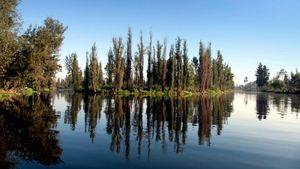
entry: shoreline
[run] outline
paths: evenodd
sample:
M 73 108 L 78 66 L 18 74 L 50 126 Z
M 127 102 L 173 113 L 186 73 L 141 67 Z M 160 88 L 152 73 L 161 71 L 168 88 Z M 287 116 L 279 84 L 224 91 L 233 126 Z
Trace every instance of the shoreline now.
M 163 91 L 157 90 L 131 90 L 133 91 L 127 90 L 123 90 L 115 91 L 111 90 L 103 89 L 100 91 L 84 91 L 82 90 L 76 91 L 68 89 L 64 90 L 65 89 L 59 89 L 58 92 L 65 92 L 65 91 L 77 93 L 86 94 L 102 94 L 117 95 L 123 97 L 186 97 L 205 96 L 216 96 L 232 92 L 235 90 L 227 90 L 221 91 L 223 90 L 217 90 L 209 89 L 204 92 L 192 91 L 186 91 L 188 90 L 181 91 L 177 91 L 167 90 Z
M 225 94 L 232 92 L 234 92 L 234 90 L 225 90 L 223 91 L 218 89 L 218 90 L 209 89 L 204 92 L 192 91 L 174 91 L 168 90 L 164 91 L 152 90 L 133 90 L 135 91 L 124 90 L 114 91 L 105 89 L 98 91 L 87 91 L 79 90 L 81 91 L 76 91 L 69 89 L 57 89 L 52 91 L 56 92 L 71 92 L 84 94 L 95 95 L 100 94 L 117 95 L 121 97 L 187 97 L 206 96 L 213 97 Z M 50 90 L 49 89 L 45 89 L 40 92 L 34 90 L 30 88 L 23 88 L 25 89 L 13 90 L 6 90 L 0 89 L 0 100 L 8 99 L 12 97 L 19 96 L 28 96 L 41 93 L 44 92 L 50 92 Z

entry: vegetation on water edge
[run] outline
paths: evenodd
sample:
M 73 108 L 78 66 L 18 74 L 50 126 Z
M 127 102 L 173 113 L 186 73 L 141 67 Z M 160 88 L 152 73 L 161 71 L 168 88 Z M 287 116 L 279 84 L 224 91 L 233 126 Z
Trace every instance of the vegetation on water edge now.
M 115 92 L 113 90 L 103 89 L 100 91 L 93 91 L 89 92 L 83 91 L 79 91 L 77 92 L 84 93 L 89 93 L 94 94 L 99 93 L 97 94 L 114 95 L 118 95 L 122 97 L 183 97 L 202 96 L 218 96 L 227 93 L 231 92 L 233 90 L 224 90 L 224 91 L 217 89 L 209 89 L 202 93 L 201 93 L 197 91 L 183 91 L 177 92 L 179 91 L 164 90 L 166 91 L 158 90 L 130 90 L 119 90 Z
M 39 91 L 37 91 L 31 88 L 25 87 L 26 88 L 11 90 L 6 90 L 0 89 L 0 100 L 6 99 L 14 96 L 24 95 L 29 96 L 43 92 L 46 93 L 44 92 L 48 92 L 52 91 L 48 88 L 44 88 Z
M 21 23 L 17 7 L 19 0 L 10 0 L 8 1 L 0 1 L 0 19 L 1 17 L 0 28 L 0 89 L 8 91 L 15 91 L 19 89 L 31 88 L 36 91 L 41 91 L 45 88 L 52 88 L 55 83 L 55 73 L 60 70 L 61 66 L 59 64 L 59 50 L 63 40 L 66 29 L 59 21 L 52 18 L 46 18 L 42 26 L 29 26 L 24 32 L 20 32 L 21 28 Z M 11 95 L 19 92 L 7 92 L 1 95 Z
M 77 91 L 95 93 L 104 89 L 110 90 L 116 93 L 129 94 L 124 91 L 132 91 L 129 93 L 135 93 L 137 91 L 151 95 L 155 94 L 162 95 L 167 91 L 171 91 L 177 93 L 187 93 L 183 91 L 192 91 L 204 93 L 209 89 L 222 90 L 222 91 L 232 89 L 234 85 L 232 72 L 230 66 L 224 63 L 222 54 L 218 50 L 216 58 L 212 58 L 212 51 L 210 42 L 206 47 L 201 41 L 199 44 L 199 57 L 194 57 L 189 61 L 187 41 L 179 37 L 175 41 L 175 43 L 170 46 L 168 58 L 167 57 L 168 46 L 165 39 L 163 43 L 158 40 L 155 46 L 152 43 L 152 32 L 149 36 L 148 45 L 145 45 L 141 33 L 134 59 L 132 58 L 131 29 L 129 27 L 126 45 L 124 45 L 121 37 L 112 39 L 113 44 L 111 48 L 108 52 L 107 59 L 108 61 L 105 67 L 105 76 L 103 72 L 101 61 L 99 63 L 97 57 L 97 49 L 95 44 L 92 45 L 91 51 L 86 57 L 86 65 L 83 71 L 79 67 L 77 54 L 73 53 L 65 58 L 65 66 L 67 69 L 67 75 L 65 79 L 58 79 L 56 87 L 60 89 L 68 88 Z M 148 56 L 146 73 L 144 73 L 144 55 Z
M 238 89 L 249 90 L 256 90 L 265 92 L 286 93 L 292 93 L 299 94 L 300 92 L 300 74 L 297 69 L 296 72 L 291 72 L 290 75 L 283 69 L 280 70 L 276 75 L 276 76 L 271 79 L 270 80 L 270 75 L 269 70 L 266 65 L 259 63 L 258 67 L 257 68 L 255 76 L 256 76 L 256 81 L 254 82 L 248 82 L 248 77 L 245 77 L 245 81 L 244 79 L 245 85 L 243 86 L 238 86 Z
M 223 62 L 223 56 L 219 50 L 215 59 L 212 55 L 211 43 L 205 46 L 203 42 L 199 42 L 198 57 L 194 57 L 190 60 L 187 40 L 178 37 L 173 44 L 168 45 L 166 38 L 163 41 L 157 40 L 155 44 L 150 32 L 147 44 L 145 44 L 142 32 L 138 40 L 136 51 L 133 51 L 131 27 L 129 28 L 126 42 L 124 44 L 122 37 L 112 38 L 112 45 L 107 55 L 107 64 L 104 69 L 98 59 L 96 44 L 93 45 L 90 52 L 86 54 L 86 65 L 83 71 L 80 68 L 76 53 L 66 56 L 65 60 L 65 64 L 67 71 L 67 75 L 65 79 L 55 81 L 56 72 L 60 70 L 59 59 L 59 50 L 64 38 L 65 26 L 57 20 L 51 18 L 47 18 L 42 26 L 31 26 L 24 32 L 18 32 L 21 24 L 17 10 L 18 0 L 13 0 L 9 1 L 1 1 L 0 5 L 6 7 L 0 13 L 3 19 L 0 25 L 0 50 L 0 58 L 1 62 L 0 69 L 0 88 L 7 90 L 12 90 L 26 88 L 31 88 L 35 91 L 41 92 L 45 87 L 50 89 L 56 86 L 58 89 L 71 88 L 75 91 L 96 92 L 106 88 L 104 86 L 111 86 L 114 93 L 126 93 L 121 90 L 135 91 L 136 90 L 151 89 L 147 92 L 142 92 L 151 95 L 162 95 L 167 92 L 158 92 L 161 91 L 170 91 L 187 95 L 191 94 L 184 91 L 198 91 L 203 94 L 209 89 L 214 88 L 222 90 L 232 89 L 234 85 L 231 67 Z
M 21 90 L 2 90 L 1 88 L 0 93 L 0 100 L 2 99 L 9 98 L 13 96 L 22 95 L 32 95 L 35 91 L 33 89 L 29 88 L 25 88 Z

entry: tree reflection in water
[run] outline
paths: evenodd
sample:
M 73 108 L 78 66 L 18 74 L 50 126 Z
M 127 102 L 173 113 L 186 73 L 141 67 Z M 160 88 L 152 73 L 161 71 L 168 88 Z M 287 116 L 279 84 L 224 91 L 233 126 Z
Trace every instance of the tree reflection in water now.
M 269 112 L 269 108 L 268 95 L 264 93 L 258 93 L 256 97 L 256 105 L 257 113 L 257 117 L 259 120 L 266 119 L 267 115 Z
M 62 116 L 64 124 L 69 125 L 72 131 L 77 129 L 77 123 L 80 123 L 81 117 L 84 123 L 85 132 L 87 132 L 91 141 L 94 142 L 98 132 L 97 125 L 102 121 L 106 135 L 110 140 L 107 147 L 112 153 L 123 154 L 126 160 L 135 157 L 139 159 L 145 157 L 150 159 L 159 147 L 163 154 L 167 154 L 170 150 L 177 154 L 183 153 L 188 139 L 194 139 L 189 137 L 197 137 L 199 145 L 205 145 L 210 146 L 212 134 L 215 131 L 217 135 L 221 135 L 224 126 L 233 111 L 232 103 L 234 95 L 230 94 L 212 98 L 208 97 L 190 97 L 186 98 L 174 97 L 147 98 L 111 96 L 64 93 L 57 96 L 57 98 L 62 96 L 68 103 Z M 60 147 L 58 139 L 58 131 L 52 129 L 56 127 L 58 118 L 51 104 L 51 96 L 42 94 L 41 95 L 26 97 L 27 96 L 13 98 L 0 102 L 0 168 L 14 168 L 17 161 L 34 161 L 46 166 L 61 163 L 62 150 Z M 297 115 L 300 110 L 299 97 L 292 95 L 281 95 L 261 93 L 256 93 L 256 111 L 258 120 L 265 119 L 271 110 L 275 109 L 283 118 L 289 111 Z M 81 112 L 85 116 L 78 116 Z
M 232 106 L 233 94 L 213 98 L 207 97 L 193 97 L 183 98 L 179 97 L 145 98 L 123 98 L 119 96 L 110 96 L 106 97 L 99 95 L 68 95 L 68 101 L 71 105 L 67 107 L 64 120 L 66 124 L 70 124 L 72 129 L 75 129 L 77 113 L 79 112 L 81 100 L 83 100 L 83 108 L 85 115 L 85 125 L 92 141 L 96 135 L 96 126 L 101 117 L 102 105 L 105 105 L 104 111 L 106 126 L 106 133 L 111 135 L 111 142 L 109 148 L 112 152 L 119 153 L 121 152 L 125 154 L 125 159 L 130 159 L 130 155 L 131 151 L 136 151 L 137 158 L 141 158 L 142 153 L 145 153 L 148 158 L 151 158 L 151 149 L 153 145 L 153 140 L 157 143 L 161 143 L 162 152 L 167 154 L 167 149 L 170 143 L 174 143 L 174 153 L 182 153 L 186 143 L 188 127 L 198 126 L 198 130 L 199 144 L 205 144 L 210 145 L 212 127 L 216 127 L 217 134 L 220 135 L 224 124 L 227 120 L 233 110 Z
M 0 168 L 14 168 L 18 157 L 25 161 L 36 161 L 44 165 L 53 165 L 62 162 L 60 158 L 63 150 L 60 148 L 58 139 L 57 138 L 58 132 L 52 128 L 56 126 L 57 117 L 51 105 L 51 97 L 48 95 L 39 95 L 41 96 L 18 97 L 0 102 L 0 164 Z
M 294 112 L 296 113 L 296 117 L 298 117 L 298 113 L 300 112 L 300 105 L 299 96 L 295 95 L 279 94 L 258 93 L 257 93 L 256 96 L 256 109 L 257 117 L 259 120 L 266 119 L 271 107 L 270 108 L 270 104 L 282 118 L 289 112 L 289 108 L 290 108 L 290 112 Z

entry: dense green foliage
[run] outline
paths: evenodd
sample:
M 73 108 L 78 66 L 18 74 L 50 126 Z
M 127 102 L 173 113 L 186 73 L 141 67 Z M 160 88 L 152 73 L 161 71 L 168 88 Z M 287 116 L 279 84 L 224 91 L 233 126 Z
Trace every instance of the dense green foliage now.
M 291 72 L 290 77 L 284 69 L 281 69 L 274 78 L 271 79 L 268 83 L 265 90 L 270 91 L 280 92 L 295 93 L 300 93 L 300 74 L 296 69 L 296 72 L 295 73 Z
M 256 80 L 255 82 L 259 90 L 266 91 L 278 92 L 291 93 L 299 93 L 300 91 L 300 74 L 297 69 L 296 72 L 291 72 L 289 77 L 286 71 L 282 69 L 278 72 L 276 76 L 269 80 L 269 71 L 266 65 L 261 65 L 263 64 L 259 63 L 256 73 Z M 243 88 L 250 88 L 249 86 L 253 83 L 251 82 L 248 83 L 248 79 L 249 78 L 245 77 L 245 87 Z
M 1 19 L 0 24 L 0 59 L 1 63 L 0 70 L 0 88 L 8 89 L 29 87 L 39 91 L 45 88 L 49 88 L 53 87 L 55 81 L 54 80 L 56 72 L 60 69 L 60 65 L 58 63 L 59 49 L 64 38 L 63 35 L 66 29 L 60 22 L 51 18 L 47 18 L 42 26 L 31 26 L 22 34 L 17 31 L 19 27 L 18 16 L 16 8 L 18 3 L 18 0 L 14 0 L 10 1 L 0 1 L 0 15 Z

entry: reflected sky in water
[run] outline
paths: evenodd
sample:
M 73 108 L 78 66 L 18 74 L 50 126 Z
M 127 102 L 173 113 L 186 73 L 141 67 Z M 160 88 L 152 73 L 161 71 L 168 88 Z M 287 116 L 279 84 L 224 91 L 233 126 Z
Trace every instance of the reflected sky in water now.
M 300 166 L 300 121 L 299 117 L 300 107 L 299 95 L 289 95 L 258 93 L 247 93 L 238 92 L 215 98 L 200 97 L 182 98 L 127 98 L 63 93 L 52 95 L 46 95 L 31 97 L 21 97 L 0 103 L 0 126 L 1 130 L 0 143 L 0 168 L 23 168 L 27 169 L 48 168 L 72 168 L 79 169 L 86 168 L 90 169 L 97 168 L 210 168 L 262 168 L 295 169 Z

